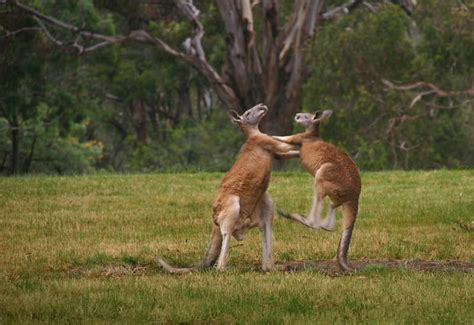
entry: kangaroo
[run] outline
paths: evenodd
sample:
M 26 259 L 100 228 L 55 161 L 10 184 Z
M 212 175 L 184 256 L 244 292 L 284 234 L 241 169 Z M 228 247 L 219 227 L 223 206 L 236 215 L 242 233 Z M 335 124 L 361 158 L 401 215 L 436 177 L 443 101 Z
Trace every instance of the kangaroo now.
M 273 267 L 272 252 L 272 227 L 274 211 L 272 198 L 267 191 L 271 175 L 273 154 L 281 155 L 284 159 L 288 156 L 297 156 L 298 152 L 291 150 L 292 146 L 276 140 L 260 131 L 258 125 L 269 109 L 263 104 L 259 104 L 240 115 L 233 110 L 230 114 L 233 123 L 237 125 L 244 134 L 246 139 L 237 160 L 221 181 L 220 188 L 213 205 L 213 225 L 210 243 L 204 258 L 199 266 L 187 268 L 175 268 L 160 259 L 158 261 L 165 270 L 172 273 L 186 273 L 195 270 L 213 266 L 217 259 L 217 270 L 224 270 L 231 236 L 241 241 L 249 229 L 259 226 L 261 234 L 263 252 L 262 265 L 262 270 L 269 270 Z
M 361 190 L 361 181 L 358 169 L 355 163 L 345 152 L 333 145 L 325 142 L 319 136 L 320 123 L 332 115 L 331 109 L 313 114 L 307 113 L 299 113 L 295 115 L 296 122 L 305 127 L 305 132 L 289 136 L 274 136 L 275 139 L 294 145 L 301 145 L 300 152 L 300 159 L 303 166 L 314 178 L 314 195 L 311 209 L 307 218 L 298 214 L 289 214 L 282 211 L 277 211 L 282 217 L 299 222 L 311 228 L 331 231 L 335 229 L 336 208 L 342 206 L 343 215 L 342 232 L 337 251 L 337 261 L 340 268 L 346 271 L 352 270 L 347 261 L 347 255 L 355 222 L 358 212 L 359 197 Z M 326 220 L 320 219 L 323 206 L 323 200 L 327 195 L 330 199 L 329 211 Z

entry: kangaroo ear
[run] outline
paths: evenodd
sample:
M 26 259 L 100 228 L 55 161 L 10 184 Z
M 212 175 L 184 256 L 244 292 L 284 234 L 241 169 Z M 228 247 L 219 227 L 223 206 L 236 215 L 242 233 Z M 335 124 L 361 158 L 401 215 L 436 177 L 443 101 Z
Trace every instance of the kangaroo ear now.
M 311 119 L 314 121 L 319 120 L 322 114 L 322 112 L 320 111 L 316 111 L 314 114 L 313 118 Z
M 314 122 L 319 121 L 317 122 L 321 122 L 327 119 L 332 115 L 333 111 L 331 110 L 325 110 L 322 112 L 318 111 L 314 114 L 313 121 Z
M 230 117 L 232 122 L 235 124 L 239 124 L 241 123 L 241 119 L 240 115 L 235 111 L 233 110 L 228 113 Z

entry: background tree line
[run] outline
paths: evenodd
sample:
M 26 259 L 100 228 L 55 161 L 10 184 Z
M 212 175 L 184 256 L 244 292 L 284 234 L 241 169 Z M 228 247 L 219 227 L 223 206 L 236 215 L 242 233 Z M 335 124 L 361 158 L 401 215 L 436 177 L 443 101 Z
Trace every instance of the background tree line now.
M 474 2 L 454 0 L 420 0 L 412 7 L 413 1 L 248 1 L 111 1 L 107 0 L 55 1 L 20 1 L 44 15 L 78 28 L 69 30 L 25 11 L 15 1 L 1 0 L 0 8 L 0 173 L 7 174 L 38 172 L 66 174 L 88 172 L 101 169 L 116 171 L 180 170 L 185 169 L 226 170 L 240 149 L 241 137 L 228 120 L 226 109 L 242 110 L 258 102 L 268 103 L 272 112 L 264 129 L 271 134 L 291 133 L 294 112 L 333 108 L 335 113 L 323 130 L 324 138 L 348 150 L 361 169 L 474 167 L 474 13 Z M 88 31 L 94 31 L 100 38 L 89 37 Z

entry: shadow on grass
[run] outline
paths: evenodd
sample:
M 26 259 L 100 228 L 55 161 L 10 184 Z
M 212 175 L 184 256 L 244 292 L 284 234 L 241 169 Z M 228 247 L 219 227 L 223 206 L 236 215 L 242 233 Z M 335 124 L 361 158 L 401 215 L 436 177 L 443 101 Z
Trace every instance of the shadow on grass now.
M 320 260 L 316 261 L 310 260 L 277 263 L 274 268 L 274 272 L 301 272 L 305 271 L 316 272 L 332 277 L 345 276 L 356 274 L 367 275 L 383 275 L 393 271 L 404 270 L 415 272 L 438 273 L 469 273 L 474 271 L 474 264 L 466 261 L 456 260 L 429 261 L 423 260 L 376 259 L 375 259 L 361 259 L 357 260 L 350 260 L 350 264 L 357 270 L 353 272 L 344 272 L 340 270 L 335 260 Z M 135 276 L 152 275 L 157 273 L 164 273 L 164 271 L 156 265 L 152 263 L 123 263 L 108 263 L 104 265 L 86 266 L 87 265 L 66 267 L 63 271 L 69 276 L 74 277 L 103 277 L 120 278 L 126 276 Z M 240 273 L 255 272 L 261 272 L 259 266 L 239 266 L 235 267 L 229 266 L 227 271 Z M 195 271 L 195 273 L 218 272 L 213 269 L 207 269 L 209 270 Z
M 470 262 L 458 260 L 429 261 L 423 260 L 410 260 L 388 259 L 360 259 L 358 260 L 350 260 L 350 263 L 356 271 L 352 272 L 344 272 L 340 270 L 335 260 L 303 261 L 293 261 L 277 264 L 276 269 L 282 271 L 300 271 L 313 270 L 331 276 L 336 276 L 349 275 L 354 273 L 361 274 L 383 274 L 389 271 L 396 270 L 406 270 L 419 272 L 444 273 L 471 273 L 474 269 L 474 265 Z

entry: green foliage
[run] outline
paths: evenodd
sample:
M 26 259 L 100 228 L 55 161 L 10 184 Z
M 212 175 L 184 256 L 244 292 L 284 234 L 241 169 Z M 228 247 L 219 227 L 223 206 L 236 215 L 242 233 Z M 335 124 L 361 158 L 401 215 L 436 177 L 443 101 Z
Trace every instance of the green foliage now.
M 0 35 L 0 75 L 5 76 L 0 83 L 0 174 L 33 172 L 52 173 L 83 173 L 100 169 L 120 171 L 189 170 L 225 170 L 233 163 L 243 139 L 229 122 L 205 78 L 190 66 L 150 46 L 135 42 L 111 46 L 80 56 L 69 46 L 57 47 L 42 33 L 30 31 L 4 38 Z M 434 98 L 427 95 L 411 105 L 418 92 L 385 91 L 381 79 L 388 79 L 399 83 L 430 82 L 445 90 L 463 90 L 471 87 L 474 73 L 474 37 L 472 33 L 474 5 L 466 1 L 422 0 L 410 18 L 399 6 L 386 1 L 377 1 L 377 12 L 372 12 L 363 5 L 333 21 L 320 23 L 314 40 L 306 50 L 307 75 L 302 110 L 334 109 L 335 114 L 323 127 L 322 137 L 346 150 L 356 161 L 360 168 L 369 170 L 473 167 L 474 163 L 473 101 L 469 98 Z M 151 3 L 127 0 L 35 1 L 24 1 L 40 11 L 86 29 L 112 35 L 127 35 L 131 30 L 144 28 L 180 50 L 194 28 L 172 2 Z M 208 61 L 219 72 L 225 71 L 227 41 L 223 34 L 223 25 L 216 3 L 205 0 L 198 3 L 205 32 L 203 43 Z M 27 26 L 37 26 L 34 19 L 7 8 L 7 16 L 0 12 L 0 25 L 11 31 Z M 66 44 L 72 44 L 78 35 L 47 24 L 52 35 Z M 293 11 L 293 2 L 281 2 L 278 19 L 282 25 Z M 261 12 L 257 5 L 255 12 L 256 41 L 260 44 L 262 27 Z M 343 0 L 327 0 L 327 8 L 344 4 Z M 300 168 L 294 161 L 288 168 Z M 89 47 L 94 41 L 82 39 Z
M 474 24 L 474 16 L 472 12 L 474 5 L 471 0 L 466 2 L 463 7 L 459 6 L 459 1 L 449 0 L 445 1 L 439 0 L 427 0 L 420 3 L 420 7 L 415 18 L 419 23 L 424 37 L 421 41 L 420 50 L 424 60 L 431 63 L 429 73 L 440 82 L 444 82 L 443 86 L 452 87 L 460 86 L 465 87 L 465 84 L 458 82 L 466 79 L 459 77 L 467 77 L 467 81 L 471 78 L 474 71 L 474 37 L 472 33 L 472 27 Z M 447 75 L 452 78 L 446 78 Z
M 2 45 L 4 50 L 0 56 L 0 73 L 7 76 L 0 84 L 0 119 L 2 123 L 0 142 L 0 158 L 3 162 L 0 168 L 1 173 L 24 173 L 31 172 L 71 174 L 76 173 L 91 172 L 102 157 L 102 143 L 96 139 L 90 139 L 87 134 L 88 115 L 97 109 L 94 101 L 89 98 L 90 92 L 85 88 L 86 80 L 84 70 L 78 57 L 60 49 L 56 50 L 44 34 L 38 33 L 28 33 L 24 32 L 13 38 L 7 38 Z M 103 19 L 95 10 L 91 1 L 61 2 L 61 7 L 54 1 L 36 2 L 37 8 L 58 17 L 75 23 L 88 24 L 112 33 L 110 18 Z M 10 16 L 0 17 L 0 25 L 6 25 L 10 30 L 35 24 L 32 19 L 14 13 Z M 7 163 L 16 156 L 17 167 Z M 61 33 L 54 30 L 55 37 L 64 37 Z M 14 142 L 17 143 L 18 151 L 13 152 Z M 17 137 L 13 136 L 13 131 L 17 131 Z
M 138 147 L 132 154 L 129 169 L 133 171 L 166 170 L 197 170 L 226 171 L 233 163 L 244 138 L 236 127 L 232 127 L 229 118 L 222 110 L 213 111 L 213 115 L 206 121 L 194 123 L 182 123 L 169 130 L 169 139 L 164 143 L 151 144 L 151 145 Z
M 413 22 L 398 6 L 386 4 L 374 15 L 361 10 L 333 23 L 324 25 L 319 31 L 314 44 L 308 53 L 308 64 L 313 71 L 306 85 L 304 103 L 306 110 L 333 109 L 336 113 L 324 129 L 323 136 L 328 140 L 341 146 L 354 156 L 361 169 L 412 168 L 428 168 L 472 166 L 472 161 L 468 157 L 474 153 L 472 146 L 474 140 L 468 126 L 473 105 L 460 99 L 440 99 L 429 102 L 419 101 L 413 106 L 410 101 L 416 96 L 415 92 L 406 93 L 395 91 L 386 92 L 383 88 L 382 80 L 386 79 L 402 83 L 412 83 L 419 80 L 429 81 L 447 89 L 465 89 L 470 87 L 469 81 L 472 71 L 474 36 L 464 31 L 473 16 L 453 9 L 457 6 L 451 2 L 443 2 L 442 11 L 437 5 L 443 1 L 429 1 L 421 3 Z M 455 29 L 448 27 L 450 21 L 457 21 Z

